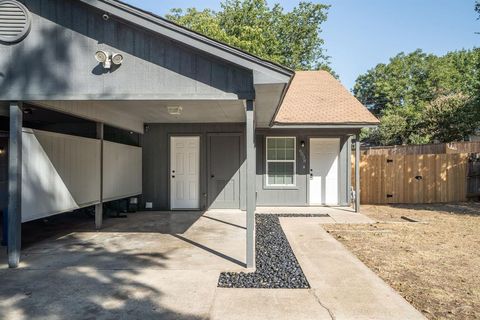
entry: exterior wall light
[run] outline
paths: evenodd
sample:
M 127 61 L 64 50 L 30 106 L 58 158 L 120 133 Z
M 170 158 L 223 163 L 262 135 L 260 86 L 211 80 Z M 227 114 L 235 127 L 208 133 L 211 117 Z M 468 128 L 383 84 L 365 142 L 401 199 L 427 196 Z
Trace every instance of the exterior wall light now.
M 105 69 L 110 69 L 112 65 L 112 63 L 117 66 L 121 65 L 123 62 L 124 58 L 122 54 L 117 53 L 111 54 L 105 51 L 100 50 L 95 53 L 95 59 L 102 64 Z
M 4 155 L 5 153 L 5 148 L 4 147 L 0 147 L 0 156 Z
M 168 113 L 171 115 L 180 115 L 183 109 L 181 106 L 169 106 L 171 107 L 167 107 Z
M 114 65 L 120 65 L 122 64 L 124 59 L 123 57 L 124 56 L 118 53 L 114 53 L 116 54 L 113 54 L 111 60 Z
M 304 148 L 305 146 L 305 141 L 302 140 L 301 143 L 301 147 Z

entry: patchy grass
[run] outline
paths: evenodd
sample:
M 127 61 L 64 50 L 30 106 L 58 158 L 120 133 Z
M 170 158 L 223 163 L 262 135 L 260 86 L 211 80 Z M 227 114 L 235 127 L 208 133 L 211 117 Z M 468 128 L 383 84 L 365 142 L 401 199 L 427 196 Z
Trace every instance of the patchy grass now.
M 353 252 L 365 263 L 429 319 L 480 319 L 480 203 L 466 203 L 453 205 L 391 206 L 363 206 L 362 212 L 380 223 L 368 225 L 325 225 L 327 230 Z

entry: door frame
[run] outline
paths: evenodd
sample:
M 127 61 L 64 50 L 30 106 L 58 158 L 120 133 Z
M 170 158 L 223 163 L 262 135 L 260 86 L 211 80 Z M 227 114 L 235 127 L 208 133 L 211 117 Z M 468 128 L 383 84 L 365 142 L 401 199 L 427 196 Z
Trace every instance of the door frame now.
M 319 135 L 321 136 L 314 135 L 307 136 L 308 142 L 308 154 L 307 161 L 308 165 L 307 178 L 306 197 L 307 203 L 306 201 L 307 206 L 316 207 L 328 207 L 332 205 L 327 205 L 311 204 L 310 197 L 310 192 L 311 186 L 310 182 L 311 156 L 311 139 L 337 139 L 339 142 L 339 149 L 337 154 L 338 158 L 337 182 L 337 192 L 338 204 L 333 206 L 340 206 L 341 201 L 340 196 L 340 190 L 342 186 L 341 179 L 341 169 L 340 156 L 342 148 L 342 137 L 338 136 Z
M 210 152 L 211 148 L 210 137 L 215 136 L 239 136 L 239 162 L 240 166 L 239 171 L 239 209 L 243 208 L 244 197 L 245 193 L 243 191 L 243 185 L 244 181 L 245 181 L 243 177 L 244 173 L 244 164 L 241 162 L 244 157 L 243 138 L 243 134 L 240 132 L 230 132 L 232 133 L 226 132 L 228 133 L 207 133 L 207 137 L 206 160 L 206 168 L 205 172 L 206 182 L 206 206 L 208 207 L 210 204 L 210 194 L 209 185 L 210 177 L 209 179 L 210 173 L 210 163 L 211 157 Z
M 202 145 L 203 143 L 202 138 L 202 134 L 198 133 L 184 133 L 186 134 L 178 133 L 168 134 L 168 141 L 167 146 L 168 150 L 168 154 L 167 158 L 168 162 L 167 168 L 168 186 L 168 199 L 169 207 L 171 211 L 197 211 L 201 210 L 202 206 L 202 168 L 203 164 L 202 155 Z M 172 155 L 171 156 L 172 146 L 171 139 L 176 137 L 197 137 L 199 144 L 199 159 L 198 163 L 199 167 L 198 173 L 199 177 L 198 184 L 198 208 L 184 209 L 172 208 L 172 186 L 171 167 L 172 165 L 171 161 Z

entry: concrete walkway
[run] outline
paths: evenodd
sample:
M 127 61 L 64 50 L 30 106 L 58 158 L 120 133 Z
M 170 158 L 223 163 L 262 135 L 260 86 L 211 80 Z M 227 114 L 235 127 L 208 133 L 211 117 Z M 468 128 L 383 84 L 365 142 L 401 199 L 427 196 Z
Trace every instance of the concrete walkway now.
M 422 314 L 413 307 L 395 291 L 351 253 L 345 247 L 326 232 L 314 218 L 280 218 L 281 225 L 299 262 L 312 288 L 313 293 L 317 299 L 329 312 L 333 319 L 379 319 L 392 320 L 425 319 Z
M 6 269 L 4 255 L 0 253 L 0 319 L 222 319 L 424 319 L 420 314 L 322 229 L 320 223 L 331 223 L 331 218 L 281 218 L 282 226 L 313 289 L 307 290 L 225 289 L 216 288 L 220 271 L 247 271 L 243 266 L 245 254 L 245 213 L 237 211 L 212 211 L 205 213 L 184 212 L 170 213 L 133 213 L 126 219 L 108 219 L 102 232 L 92 232 L 91 226 L 80 225 L 76 231 L 40 241 L 23 251 L 22 267 L 16 270 Z M 367 224 L 369 218 L 350 212 L 339 212 L 335 219 L 343 223 L 349 218 Z

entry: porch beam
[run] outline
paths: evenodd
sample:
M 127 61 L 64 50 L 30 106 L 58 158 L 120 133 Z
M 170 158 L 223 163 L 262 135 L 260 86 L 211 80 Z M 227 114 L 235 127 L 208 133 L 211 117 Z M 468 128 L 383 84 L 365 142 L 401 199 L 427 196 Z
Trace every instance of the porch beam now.
M 247 100 L 245 104 L 246 116 L 246 166 L 247 170 L 246 175 L 246 224 L 247 228 L 246 237 L 246 262 L 247 268 L 255 268 L 255 222 L 256 200 L 256 157 L 255 134 L 255 106 L 253 100 Z
M 101 229 L 102 228 L 103 220 L 103 158 L 104 136 L 104 124 L 102 123 L 97 123 L 97 137 L 100 141 L 100 201 L 99 203 L 95 205 L 95 226 L 97 230 Z
M 8 236 L 8 243 L 7 247 L 8 259 L 8 264 L 10 268 L 17 268 L 20 262 L 21 242 L 21 225 L 22 173 L 22 126 L 23 116 L 21 103 L 15 102 L 11 102 L 9 108 L 9 122 L 10 126 L 9 133 L 9 147 L 8 158 L 9 162 L 8 203 L 8 224 L 7 228 Z
M 356 136 L 355 147 L 355 210 L 358 214 L 360 211 L 360 159 L 361 155 L 360 148 L 360 136 L 359 132 Z

